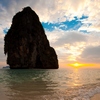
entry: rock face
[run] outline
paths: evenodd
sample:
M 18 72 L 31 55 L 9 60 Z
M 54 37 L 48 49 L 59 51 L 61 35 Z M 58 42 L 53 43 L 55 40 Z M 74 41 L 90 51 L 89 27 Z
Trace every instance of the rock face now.
M 9 64 L 11 69 L 18 69 L 33 68 L 50 69 L 57 69 L 58 67 L 58 61 L 57 56 L 54 49 L 49 45 L 49 41 L 48 41 L 43 28 L 39 20 L 39 18 L 37 14 L 29 7 L 27 7 L 23 9 L 23 11 L 17 13 L 13 18 L 11 27 L 6 35 L 4 39 L 5 41 L 4 49 L 4 53 L 7 54 L 7 64 Z

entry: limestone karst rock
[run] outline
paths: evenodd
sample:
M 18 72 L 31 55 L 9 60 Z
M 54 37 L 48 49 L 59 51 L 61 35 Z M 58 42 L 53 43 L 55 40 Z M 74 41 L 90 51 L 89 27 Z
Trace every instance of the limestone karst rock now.
M 4 53 L 7 54 L 7 64 L 11 66 L 9 67 L 12 69 L 18 69 L 33 68 L 50 69 L 57 69 L 58 67 L 58 61 L 57 56 L 55 51 L 51 46 L 50 48 L 49 42 L 45 34 L 45 32 L 41 23 L 40 23 L 38 15 L 29 7 L 26 7 L 22 10 L 24 11 L 19 12 L 13 17 L 12 24 L 9 30 L 5 36 L 4 41 L 5 41 L 4 48 Z

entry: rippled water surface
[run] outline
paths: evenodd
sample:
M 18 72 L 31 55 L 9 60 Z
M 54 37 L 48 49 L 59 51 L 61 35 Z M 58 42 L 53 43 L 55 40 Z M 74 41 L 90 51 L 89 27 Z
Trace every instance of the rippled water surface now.
M 26 69 L 22 70 L 16 70 L 4 69 L 0 69 L 0 98 L 3 98 L 1 100 L 80 100 L 84 99 L 85 100 L 89 100 L 91 96 L 92 96 L 97 93 L 100 93 L 100 69 L 64 69 L 48 70 L 34 69 L 36 70 L 29 69 L 31 70 Z

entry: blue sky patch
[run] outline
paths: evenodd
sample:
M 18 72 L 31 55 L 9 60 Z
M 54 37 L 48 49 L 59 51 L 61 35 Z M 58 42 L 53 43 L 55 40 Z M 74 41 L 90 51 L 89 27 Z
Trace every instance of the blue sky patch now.
M 8 34 L 7 33 L 9 29 L 7 28 L 6 28 L 3 30 L 4 34 Z
M 43 22 L 42 23 L 42 24 L 45 30 L 52 31 L 56 29 L 54 28 L 58 28 L 65 31 L 76 30 L 77 30 L 85 23 L 82 23 L 83 18 L 84 19 L 87 19 L 88 17 L 89 16 L 84 16 L 84 15 L 80 18 L 79 19 L 76 15 L 73 20 L 70 21 L 66 20 L 65 22 L 57 23 L 53 23 L 45 22 L 47 23 Z
M 79 31 L 87 34 L 88 32 L 88 34 L 90 33 L 86 30 L 81 30 Z
M 80 19 L 79 17 L 80 20 L 85 19 L 89 18 L 87 17 L 89 16 L 85 16 L 83 15 Z

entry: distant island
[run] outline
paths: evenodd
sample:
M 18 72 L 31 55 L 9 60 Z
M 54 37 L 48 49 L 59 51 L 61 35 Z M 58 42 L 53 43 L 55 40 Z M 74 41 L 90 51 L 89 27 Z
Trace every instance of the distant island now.
M 4 66 L 3 69 L 9 69 L 11 67 L 7 66 Z
M 13 18 L 11 27 L 10 28 L 5 36 L 4 41 L 5 42 L 4 47 L 4 52 L 7 56 L 7 63 L 10 67 L 12 69 L 28 69 L 32 68 L 47 69 L 57 69 L 59 68 L 57 55 L 56 54 L 55 50 L 51 47 L 50 46 L 49 42 L 46 36 L 45 32 L 41 23 L 40 23 L 38 15 L 29 7 L 25 7 L 22 11 L 17 13 Z

